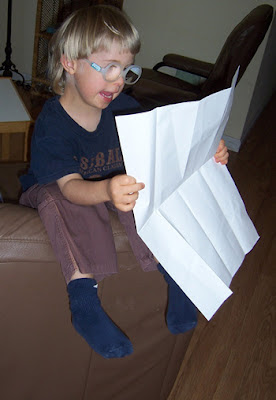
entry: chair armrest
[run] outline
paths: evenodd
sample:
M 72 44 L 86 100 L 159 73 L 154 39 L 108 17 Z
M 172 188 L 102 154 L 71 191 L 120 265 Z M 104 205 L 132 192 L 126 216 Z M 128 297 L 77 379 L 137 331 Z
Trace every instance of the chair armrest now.
M 163 57 L 163 62 L 156 64 L 153 69 L 156 70 L 162 66 L 166 66 L 174 68 L 181 70 L 207 78 L 214 66 L 214 64 L 194 59 L 180 55 L 174 54 L 168 54 Z

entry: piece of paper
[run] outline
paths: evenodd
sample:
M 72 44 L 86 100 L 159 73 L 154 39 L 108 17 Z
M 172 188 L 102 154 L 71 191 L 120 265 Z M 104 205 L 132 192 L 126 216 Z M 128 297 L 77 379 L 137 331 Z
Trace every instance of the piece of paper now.
M 237 73 L 233 80 L 232 87 L 209 96 L 200 101 L 189 102 L 160 107 L 148 112 L 125 116 L 115 117 L 127 173 L 146 185 L 139 195 L 134 211 L 137 232 L 162 265 L 207 319 L 209 320 L 232 292 L 229 288 L 232 278 L 241 265 L 246 254 L 252 249 L 259 237 L 246 211 L 244 204 L 234 183 L 226 167 L 216 163 L 213 158 L 230 114 L 235 84 L 237 77 Z

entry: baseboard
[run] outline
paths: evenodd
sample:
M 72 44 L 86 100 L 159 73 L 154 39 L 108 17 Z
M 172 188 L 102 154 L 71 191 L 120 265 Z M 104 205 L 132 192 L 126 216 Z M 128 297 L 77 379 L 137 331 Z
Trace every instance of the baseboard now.
M 240 139 L 229 137 L 231 136 L 224 135 L 223 138 L 228 149 L 232 151 L 237 152 L 239 151 L 241 145 L 241 141 Z

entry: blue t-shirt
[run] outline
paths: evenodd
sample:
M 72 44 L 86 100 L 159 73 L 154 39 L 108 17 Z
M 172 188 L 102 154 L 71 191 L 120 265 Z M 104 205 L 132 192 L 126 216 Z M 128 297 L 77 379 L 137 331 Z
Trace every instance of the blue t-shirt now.
M 138 103 L 131 97 L 121 93 L 116 99 L 112 101 L 108 107 L 102 111 L 101 119 L 95 132 L 88 132 L 74 121 L 67 113 L 60 104 L 58 96 L 49 99 L 45 104 L 36 122 L 31 145 L 31 161 L 28 173 L 20 178 L 21 183 L 24 191 L 36 183 L 41 184 L 45 184 L 53 182 L 66 175 L 74 173 L 79 173 L 85 179 L 103 179 L 114 176 L 119 173 L 124 173 L 124 166 L 115 122 L 114 115 L 129 114 L 134 112 L 141 111 Z

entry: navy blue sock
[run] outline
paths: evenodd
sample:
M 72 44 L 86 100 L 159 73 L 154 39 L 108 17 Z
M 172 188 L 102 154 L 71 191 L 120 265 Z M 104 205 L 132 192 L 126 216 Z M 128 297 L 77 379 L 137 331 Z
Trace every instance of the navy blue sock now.
M 158 263 L 157 267 L 164 277 L 168 285 L 168 303 L 166 315 L 166 320 L 168 328 L 173 334 L 183 333 L 195 327 L 197 323 L 197 309 L 195 306 L 182 290 L 170 276 L 162 266 Z
M 98 283 L 94 279 L 86 278 L 83 278 L 70 281 L 67 287 L 67 289 L 69 295 L 71 314 L 72 312 L 72 322 L 74 327 L 77 331 L 97 353 L 106 358 L 119 358 L 131 354 L 133 350 L 131 342 L 129 340 L 119 328 L 118 329 L 102 308 L 97 294 L 97 290 L 94 286 Z

